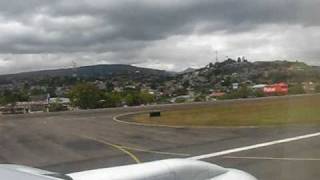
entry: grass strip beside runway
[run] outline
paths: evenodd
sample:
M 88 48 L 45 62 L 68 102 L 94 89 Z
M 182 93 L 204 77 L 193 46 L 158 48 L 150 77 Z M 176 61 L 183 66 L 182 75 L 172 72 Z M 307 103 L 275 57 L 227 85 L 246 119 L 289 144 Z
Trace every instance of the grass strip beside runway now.
M 206 107 L 197 107 L 196 105 L 192 108 L 177 110 L 171 110 L 162 112 L 160 117 L 149 117 L 149 113 L 143 113 L 132 116 L 130 118 L 133 122 L 149 124 L 169 125 L 176 126 L 254 126 L 299 124 L 311 124 L 320 123 L 320 95 L 315 95 L 311 96 L 302 96 L 283 98 L 276 98 L 256 100 L 244 100 L 225 103 L 217 103 L 213 105 L 209 105 Z

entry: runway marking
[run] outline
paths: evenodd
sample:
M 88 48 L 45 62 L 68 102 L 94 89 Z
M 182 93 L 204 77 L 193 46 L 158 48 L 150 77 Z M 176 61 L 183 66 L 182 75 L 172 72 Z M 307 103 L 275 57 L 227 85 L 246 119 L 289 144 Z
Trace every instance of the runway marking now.
M 199 160 L 204 159 L 221 156 L 226 155 L 233 153 L 250 150 L 260 148 L 274 145 L 279 144 L 295 141 L 310 138 L 320 136 L 320 132 L 315 133 L 309 134 L 284 139 L 267 142 L 253 145 L 247 146 L 231 149 L 226 150 L 212 153 L 208 154 L 201 155 L 188 158 L 189 159 Z
M 262 160 L 276 160 L 293 161 L 320 161 L 320 158 L 284 158 L 268 157 L 249 157 L 233 156 L 225 156 L 222 158 L 231 159 L 245 159 Z
M 141 162 L 138 157 L 134 155 L 134 154 L 122 147 L 118 145 L 102 140 L 87 136 L 83 135 L 81 135 L 81 137 L 92 140 L 99 142 L 103 144 L 105 144 L 113 147 L 113 148 L 117 149 L 122 152 L 126 154 L 132 158 L 137 164 L 141 163 Z
M 178 129 L 181 128 L 200 129 L 249 129 L 258 128 L 258 126 L 198 126 L 174 125 L 157 124 L 153 124 L 134 122 L 122 120 L 119 119 L 119 117 L 131 115 L 141 114 L 142 113 L 147 113 L 151 111 L 139 111 L 137 112 L 130 112 L 116 115 L 112 118 L 114 122 L 130 125 L 141 126 L 148 127 L 167 128 L 174 128 Z
M 142 148 L 131 147 L 123 145 L 116 144 L 109 141 L 107 141 L 102 138 L 100 138 L 100 139 L 109 143 L 115 145 L 124 149 L 129 150 L 144 152 L 148 153 L 159 154 L 167 155 L 178 156 L 189 156 L 192 154 L 180 153 L 170 152 L 160 151 L 150 150 Z
M 180 153 L 169 152 L 159 151 L 150 150 L 146 149 L 136 148 L 125 146 L 120 146 L 120 147 L 131 150 L 144 152 L 158 154 L 168 155 L 177 156 L 190 156 L 190 154 Z

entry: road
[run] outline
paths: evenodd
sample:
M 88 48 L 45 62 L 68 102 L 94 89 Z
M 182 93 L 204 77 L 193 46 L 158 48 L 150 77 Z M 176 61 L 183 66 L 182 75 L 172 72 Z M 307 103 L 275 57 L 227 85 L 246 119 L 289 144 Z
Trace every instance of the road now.
M 155 109 L 170 109 L 189 108 L 193 106 L 205 106 L 209 104 L 189 104 L 176 106 L 162 106 L 108 109 L 58 113 L 0 116 L 0 163 L 13 163 L 26 165 L 64 173 L 107 167 L 144 162 L 155 160 L 171 158 L 187 158 L 246 147 L 263 143 L 311 134 L 320 132 L 320 125 L 311 125 L 268 127 L 229 128 L 225 127 L 209 128 L 184 128 L 150 127 L 131 125 L 114 121 L 113 117 L 120 114 Z M 259 147 L 246 149 L 217 156 L 210 156 L 200 160 L 211 162 L 226 167 L 244 170 L 263 180 L 277 179 L 284 180 L 319 179 L 320 175 L 320 136 L 314 136 L 281 143 L 277 143 Z

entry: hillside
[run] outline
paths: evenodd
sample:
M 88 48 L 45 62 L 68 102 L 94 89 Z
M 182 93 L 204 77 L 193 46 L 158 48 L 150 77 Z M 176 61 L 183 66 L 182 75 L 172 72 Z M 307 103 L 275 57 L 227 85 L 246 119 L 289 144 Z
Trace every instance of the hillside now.
M 320 83 L 320 68 L 316 66 L 310 66 L 301 62 L 279 61 L 254 62 L 244 61 L 239 62 L 232 59 L 228 59 L 222 62 L 211 63 L 204 67 L 199 69 L 188 69 L 184 72 L 176 73 L 153 69 L 144 68 L 128 65 L 115 64 L 113 65 L 98 65 L 81 67 L 74 69 L 70 68 L 66 69 L 46 70 L 20 73 L 16 74 L 0 75 L 0 84 L 10 84 L 18 82 L 32 81 L 31 85 L 37 85 L 41 80 L 45 80 L 57 78 L 61 78 L 59 85 L 63 85 L 64 83 L 69 81 L 67 77 L 74 79 L 78 78 L 81 80 L 93 81 L 100 80 L 116 83 L 118 86 L 127 84 L 133 82 L 140 86 L 150 87 L 155 90 L 164 91 L 171 95 L 180 94 L 185 94 L 189 91 L 202 92 L 207 92 L 215 90 L 229 91 L 233 83 L 265 84 L 276 83 L 276 82 L 299 83 L 309 81 Z
M 211 63 L 205 67 L 189 72 L 187 72 L 177 75 L 174 80 L 168 83 L 168 88 L 175 89 L 189 89 L 197 91 L 207 91 L 211 89 L 222 90 L 230 89 L 232 83 L 267 84 L 280 82 L 295 83 L 299 83 L 307 81 L 320 82 L 320 68 L 315 66 L 310 66 L 304 63 L 300 62 L 279 61 L 257 62 L 252 62 L 244 61 L 240 62 L 230 59 L 225 61 L 216 63 L 215 64 Z
M 128 78 L 132 77 L 133 73 L 136 77 L 144 76 L 148 77 L 149 76 L 167 76 L 170 74 L 165 71 L 138 67 L 129 65 L 117 64 L 112 65 L 101 65 L 85 66 L 74 69 L 70 68 L 63 69 L 47 70 L 36 71 L 19 73 L 15 74 L 0 75 L 0 82 L 8 81 L 10 82 L 14 81 L 29 80 L 34 80 L 41 79 L 49 77 L 69 77 L 76 76 L 80 78 L 101 78 L 99 77 L 105 78 L 119 76 L 128 76 Z

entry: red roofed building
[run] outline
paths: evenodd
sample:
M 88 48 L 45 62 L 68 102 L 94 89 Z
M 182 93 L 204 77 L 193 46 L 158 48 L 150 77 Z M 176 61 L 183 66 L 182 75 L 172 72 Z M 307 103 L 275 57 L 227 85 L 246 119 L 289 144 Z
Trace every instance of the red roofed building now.
M 288 89 L 288 84 L 284 83 L 278 83 L 276 84 L 268 85 L 263 88 L 263 92 L 267 95 L 287 95 L 288 93 L 289 87 Z

